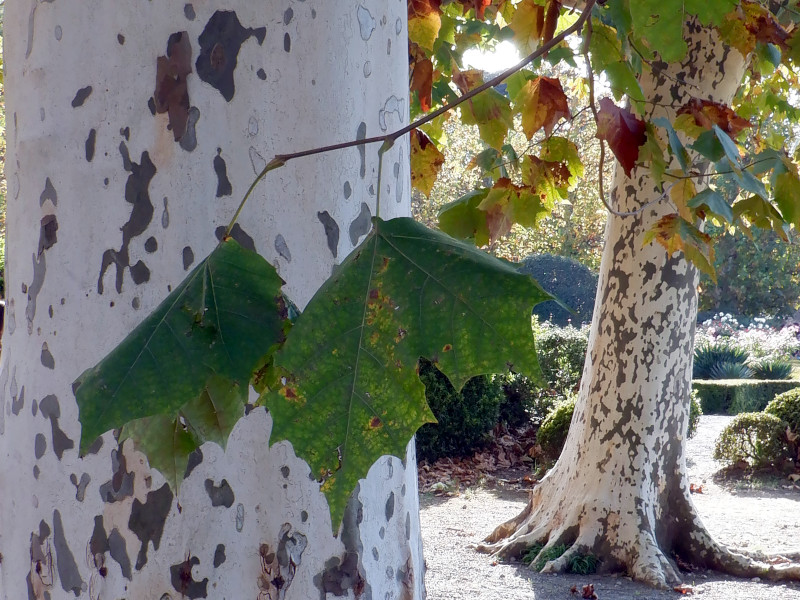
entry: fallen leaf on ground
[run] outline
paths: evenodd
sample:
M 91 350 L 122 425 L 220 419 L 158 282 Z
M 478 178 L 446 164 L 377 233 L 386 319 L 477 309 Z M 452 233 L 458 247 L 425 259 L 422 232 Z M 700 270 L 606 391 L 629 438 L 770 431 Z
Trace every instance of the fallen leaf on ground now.
M 696 486 L 694 483 L 690 484 L 690 493 L 694 493 L 701 494 L 703 493 L 703 487 L 701 486 Z
M 694 595 L 694 589 L 691 585 L 681 584 L 673 588 L 675 592 L 678 592 L 685 595 Z
M 593 584 L 588 584 L 582 587 L 582 598 L 592 600 L 598 600 L 598 597 L 594 590 Z

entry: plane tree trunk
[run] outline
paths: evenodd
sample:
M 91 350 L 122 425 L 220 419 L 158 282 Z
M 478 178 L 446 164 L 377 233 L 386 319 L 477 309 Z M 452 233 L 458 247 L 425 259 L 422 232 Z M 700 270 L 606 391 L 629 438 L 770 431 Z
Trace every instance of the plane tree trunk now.
M 519 557 L 534 544 L 568 545 L 567 553 L 543 567 L 546 572 L 564 571 L 575 554 L 593 554 L 601 559 L 601 570 L 622 570 L 638 580 L 662 587 L 681 581 L 677 558 L 685 563 L 741 575 L 768 577 L 798 577 L 797 566 L 780 568 L 732 552 L 713 541 L 699 519 L 689 495 L 685 465 L 685 442 L 687 434 L 694 332 L 697 312 L 697 272 L 679 252 L 670 256 L 656 243 L 643 246 L 644 233 L 663 216 L 676 211 L 670 200 L 662 200 L 634 216 L 609 215 L 588 352 L 578 398 L 565 447 L 556 465 L 532 492 L 529 503 L 521 514 L 496 528 L 481 548 L 507 557 Z M 684 30 L 690 51 L 682 64 L 652 63 L 652 70 L 640 79 L 651 117 L 664 116 L 673 121 L 677 109 L 693 96 L 730 105 L 745 71 L 741 54 L 722 45 L 715 34 L 690 21 Z M 640 166 L 629 179 L 618 166 L 610 190 L 611 206 L 618 212 L 635 211 L 661 195 L 647 171 Z
M 424 592 L 413 444 L 405 461 L 381 458 L 350 502 L 339 537 L 333 537 L 327 505 L 307 467 L 285 442 L 269 448 L 270 417 L 256 408 L 235 427 L 226 451 L 209 443 L 193 455 L 178 497 L 127 442 L 122 448 L 106 433 L 84 459 L 77 456 L 80 427 L 71 381 L 104 356 L 212 250 L 250 183 L 273 155 L 385 133 L 408 122 L 406 3 L 374 0 L 179 2 L 89 0 L 79 3 L 18 1 L 6 4 L 5 20 L 8 210 L 7 303 L 0 366 L 0 599 L 33 599 L 322 598 L 340 597 L 421 598 Z M 369 229 L 377 188 L 377 148 L 372 145 L 293 161 L 258 186 L 232 236 L 267 257 L 286 281 L 286 294 L 301 307 Z M 409 213 L 408 142 L 400 140 L 385 157 L 383 218 Z

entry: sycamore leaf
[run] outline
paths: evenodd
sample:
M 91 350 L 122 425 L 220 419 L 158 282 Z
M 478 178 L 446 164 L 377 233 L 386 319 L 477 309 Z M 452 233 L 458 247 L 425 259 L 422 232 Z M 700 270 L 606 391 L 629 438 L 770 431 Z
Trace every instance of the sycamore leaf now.
M 513 118 L 509 100 L 495 89 L 487 89 L 460 106 L 462 122 L 467 125 L 477 125 L 482 139 L 493 148 L 501 151 L 509 128 L 513 127 Z M 455 69 L 453 76 L 453 81 L 463 93 L 477 87 L 483 83 L 483 75 L 481 71 L 475 70 L 459 71 Z
M 741 155 L 739 149 L 736 144 L 727 133 L 722 130 L 718 125 L 714 124 L 713 126 L 713 131 L 719 141 L 724 152 L 734 169 L 741 169 Z
M 649 168 L 651 177 L 656 184 L 662 184 L 664 180 L 664 176 L 667 166 L 667 160 L 664 154 L 665 149 L 664 144 L 655 127 L 652 123 L 648 122 L 646 128 L 647 142 L 639 149 L 639 160 Z
M 649 230 L 645 234 L 642 245 L 646 245 L 654 240 L 664 247 L 670 256 L 677 251 L 683 252 L 685 258 L 699 269 L 710 276 L 716 283 L 716 275 L 713 267 L 714 253 L 711 244 L 712 240 L 710 236 L 676 214 L 670 214 L 663 217 Z
M 411 182 L 413 186 L 427 196 L 429 196 L 445 160 L 444 156 L 430 139 L 423 132 L 413 129 L 410 133 L 410 148 Z
M 482 211 L 486 212 L 486 221 L 489 232 L 489 241 L 492 243 L 509 232 L 513 224 L 517 223 L 526 227 L 535 227 L 539 221 L 550 213 L 552 209 L 552 204 L 543 191 L 526 186 L 518 186 L 514 184 L 507 178 L 500 178 L 494 185 L 478 207 Z M 567 179 L 569 174 L 566 170 Z
M 785 230 L 785 222 L 783 216 L 766 200 L 758 195 L 753 195 L 736 202 L 732 208 L 735 220 L 745 217 L 750 224 L 763 229 L 771 229 L 781 237 L 784 241 L 788 241 L 788 237 Z
M 449 235 L 458 239 L 474 241 L 475 245 L 480 247 L 489 244 L 489 232 L 486 217 L 486 213 L 478 208 L 480 204 L 490 191 L 486 189 L 473 191 L 452 202 L 445 204 L 440 210 L 438 216 L 440 230 Z
M 673 183 L 669 191 L 670 198 L 678 211 L 679 216 L 689 222 L 694 221 L 695 215 L 689 206 L 690 199 L 697 195 L 696 188 L 693 180 L 686 178 L 684 179 L 679 179 Z
M 730 206 L 719 192 L 710 188 L 706 188 L 689 200 L 688 207 L 709 212 L 722 218 L 733 225 L 734 219 L 733 212 Z
M 538 77 L 534 80 L 527 82 L 514 98 L 514 102 L 522 114 L 522 127 L 529 141 L 539 129 L 544 128 L 545 136 L 550 136 L 555 125 L 561 118 L 569 120 L 571 118 L 567 98 L 558 79 L 546 77 Z
M 187 403 L 173 416 L 162 414 L 135 420 L 123 426 L 119 439 L 120 444 L 129 438 L 133 440 L 135 448 L 146 455 L 150 466 L 160 471 L 176 493 L 179 489 L 187 467 L 189 454 L 205 442 L 214 442 L 224 449 L 229 435 L 237 421 L 245 414 L 241 387 L 237 384 L 231 385 L 227 378 L 212 376 L 199 397 Z
M 538 47 L 541 36 L 544 29 L 546 7 L 535 0 L 522 0 L 517 6 L 513 18 L 509 24 L 510 29 L 514 32 L 513 38 L 517 46 L 521 48 L 525 54 L 527 50 L 533 50 Z
M 671 123 L 664 117 L 658 117 L 651 122 L 654 124 L 663 128 L 667 131 L 668 138 L 671 154 L 675 157 L 679 164 L 683 173 L 687 173 L 689 160 L 688 154 Z
M 599 103 L 600 107 L 597 120 L 597 138 L 607 141 L 612 151 L 624 170 L 629 178 L 639 156 L 639 148 L 647 141 L 645 122 L 638 118 L 627 109 L 616 106 L 610 98 L 602 98 Z
M 432 50 L 442 24 L 440 12 L 440 0 L 408 0 L 408 30 L 409 40 L 428 50 Z
M 433 62 L 428 58 L 423 56 L 418 58 L 413 64 L 413 68 L 410 86 L 410 92 L 417 92 L 420 104 L 421 111 L 426 112 L 430 111 L 432 100 L 433 72 Z
M 237 383 L 242 405 L 245 399 L 252 371 L 266 354 L 283 340 L 286 310 L 280 290 L 282 282 L 272 266 L 256 253 L 244 249 L 230 239 L 219 244 L 159 306 L 107 356 L 95 366 L 85 371 L 74 384 L 82 428 L 80 448 L 83 453 L 99 434 L 140 418 L 165 415 L 171 420 L 186 403 L 198 398 L 212 376 L 225 378 L 230 388 Z
M 639 108 L 640 112 L 645 100 L 643 92 L 636 76 L 628 61 L 618 61 L 609 64 L 605 69 L 614 98 L 618 101 L 625 95 Z
M 723 41 L 735 48 L 744 56 L 748 56 L 755 48 L 757 43 L 768 44 L 774 44 L 785 50 L 791 51 L 790 35 L 778 22 L 769 10 L 758 2 L 750 0 L 742 0 L 737 10 L 727 15 L 725 21 L 718 27 Z
M 786 222 L 793 224 L 796 228 L 800 229 L 800 178 L 795 170 L 791 170 L 777 175 L 774 179 L 774 197 L 777 205 Z
M 715 124 L 726 133 L 733 137 L 737 136 L 743 129 L 751 127 L 750 122 L 736 114 L 730 107 L 718 102 L 693 98 L 686 103 L 678 110 L 677 115 L 690 114 L 697 125 L 707 130 L 711 129 Z
M 548 170 L 552 173 L 554 181 L 564 197 L 567 190 L 572 188 L 584 174 L 584 167 L 575 143 L 566 138 L 558 136 L 551 136 L 542 142 L 541 147 L 540 159 L 548 165 Z M 529 186 L 531 181 L 529 172 L 528 177 Z M 566 179 L 565 167 L 569 175 Z
M 531 306 L 550 298 L 533 280 L 516 272 L 513 266 L 405 217 L 386 221 L 375 219 L 373 230 L 316 293 L 294 326 L 291 335 L 275 361 L 290 373 L 283 388 L 266 399 L 274 423 L 271 441 L 290 440 L 297 455 L 308 462 L 314 475 L 324 480 L 321 488 L 328 498 L 334 531 L 338 530 L 347 500 L 358 481 L 381 455 L 404 456 L 406 445 L 419 426 L 435 420 L 425 400 L 424 388 L 416 372 L 418 357 L 430 358 L 459 390 L 469 378 L 478 374 L 507 371 L 508 367 L 539 380 L 539 369 L 530 328 Z
M 711 130 L 707 130 L 698 136 L 695 142 L 690 145 L 692 149 L 702 156 L 715 163 L 722 159 L 725 155 L 725 151 L 715 131 Z

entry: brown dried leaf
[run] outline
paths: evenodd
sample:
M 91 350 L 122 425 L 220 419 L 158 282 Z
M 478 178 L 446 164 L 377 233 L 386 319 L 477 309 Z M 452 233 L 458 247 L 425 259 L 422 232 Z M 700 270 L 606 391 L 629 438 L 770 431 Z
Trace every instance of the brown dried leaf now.
M 737 114 L 729 107 L 721 103 L 708 100 L 693 98 L 681 107 L 677 113 L 679 115 L 687 114 L 692 116 L 696 124 L 705 129 L 710 130 L 714 124 L 718 125 L 721 129 L 733 137 L 746 128 L 751 127 L 750 122 Z
M 571 118 L 567 99 L 560 82 L 557 78 L 539 77 L 532 81 L 528 81 L 520 90 L 514 98 L 515 105 L 521 110 L 523 130 L 529 140 L 540 128 L 544 128 L 545 135 L 549 137 L 556 123 L 562 118 L 567 120 Z
M 418 95 L 421 110 L 424 112 L 430 111 L 432 100 L 433 66 L 432 61 L 423 55 L 417 57 L 412 66 L 410 89 L 412 93 L 416 91 Z

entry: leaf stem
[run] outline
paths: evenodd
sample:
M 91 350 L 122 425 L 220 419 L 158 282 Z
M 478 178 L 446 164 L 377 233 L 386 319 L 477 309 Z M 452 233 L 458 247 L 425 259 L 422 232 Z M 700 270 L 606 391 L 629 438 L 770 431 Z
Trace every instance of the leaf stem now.
M 233 228 L 237 221 L 243 208 L 256 185 L 265 177 L 268 172 L 283 166 L 286 162 L 277 157 L 276 157 L 271 160 L 257 176 L 250 185 L 232 218 L 225 232 L 223 240 L 229 237 Z

